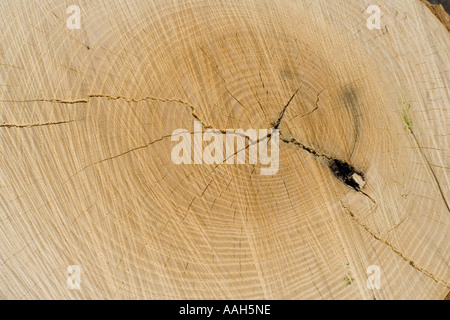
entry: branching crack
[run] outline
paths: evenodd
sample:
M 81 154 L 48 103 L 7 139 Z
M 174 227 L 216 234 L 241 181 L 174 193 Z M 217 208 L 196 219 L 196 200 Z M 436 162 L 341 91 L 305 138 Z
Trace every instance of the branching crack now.
M 316 111 L 319 107 L 318 102 L 319 104 L 320 98 L 320 94 L 325 90 L 321 90 L 317 95 L 314 109 L 313 109 L 305 114 L 301 116 L 301 118 L 305 117 L 311 114 Z
M 323 153 L 319 152 L 313 148 L 304 144 L 297 139 L 291 136 L 286 136 L 280 130 L 280 140 L 287 144 L 291 144 L 309 153 L 315 157 L 319 159 L 323 159 L 335 177 L 348 186 L 359 192 L 367 197 L 376 205 L 376 203 L 373 198 L 362 190 L 365 184 L 365 178 L 364 173 L 358 170 L 353 166 L 346 162 L 332 157 Z
M 129 103 L 136 103 L 149 100 L 159 102 L 173 102 L 182 104 L 190 108 L 192 115 L 196 120 L 201 121 L 200 117 L 196 114 L 195 107 L 191 104 L 187 102 L 180 99 L 172 98 L 164 98 L 149 96 L 137 99 L 118 95 L 114 96 L 103 94 L 89 94 L 87 99 L 66 100 L 60 99 L 42 99 L 20 100 L 0 100 L 0 102 L 24 103 L 37 102 L 46 102 L 64 104 L 85 104 L 89 103 L 92 98 L 104 98 L 110 100 L 122 100 Z M 205 125 L 206 128 L 212 128 L 211 126 Z
M 287 137 L 280 131 L 280 140 L 287 144 L 292 144 L 301 149 L 306 151 L 317 158 L 323 158 L 332 172 L 334 176 L 351 188 L 358 192 L 360 192 L 370 199 L 376 205 L 375 201 L 367 194 L 361 190 L 365 184 L 365 178 L 363 173 L 347 162 L 334 158 L 323 153 L 320 153 L 313 148 L 308 146 L 291 136 Z M 272 128 L 278 129 L 281 122 L 288 107 L 300 88 L 291 96 L 291 97 L 280 113 L 276 121 L 271 124 Z M 319 96 L 323 90 L 317 94 L 316 107 L 318 109 Z M 310 113 L 314 111 L 313 109 Z M 270 136 L 268 136 L 269 140 Z
M 181 99 L 171 98 L 163 98 L 151 96 L 147 96 L 142 98 L 136 99 L 118 95 L 114 96 L 103 94 L 89 94 L 87 99 L 68 100 L 58 99 L 44 99 L 22 100 L 0 100 L 0 102 L 13 102 L 20 103 L 41 102 L 45 102 L 65 104 L 85 104 L 89 103 L 92 98 L 102 98 L 110 100 L 122 100 L 128 103 L 138 103 L 144 101 L 153 101 L 165 103 L 168 102 L 180 103 L 186 106 L 191 110 L 191 114 L 197 121 L 201 121 L 204 127 L 208 129 L 214 129 L 211 125 L 204 123 L 201 119 L 197 114 L 194 106 L 188 102 Z M 224 133 L 225 130 L 216 129 Z M 4 127 L 8 127 L 8 125 L 3 125 Z

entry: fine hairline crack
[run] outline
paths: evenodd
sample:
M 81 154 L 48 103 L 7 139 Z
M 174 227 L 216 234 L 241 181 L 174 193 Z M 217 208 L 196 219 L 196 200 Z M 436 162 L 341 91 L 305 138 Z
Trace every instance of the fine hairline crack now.
M 344 210 L 351 218 L 354 221 L 367 232 L 376 240 L 382 243 L 387 246 L 396 254 L 411 265 L 415 269 L 422 273 L 436 282 L 445 285 L 446 287 L 450 287 L 450 284 L 441 279 L 439 279 L 433 274 L 429 271 L 421 267 L 415 262 L 406 256 L 397 248 L 389 242 L 383 239 L 369 229 L 369 227 L 361 222 L 348 207 L 344 205 L 344 204 L 340 199 L 340 205 Z
M 0 124 L 0 128 L 30 128 L 35 127 L 50 126 L 64 124 L 68 124 L 76 121 L 78 120 L 68 120 L 66 121 L 61 121 L 49 122 L 39 123 L 19 124 L 6 123 Z
M 285 114 L 286 110 L 296 95 L 300 89 L 299 87 L 293 94 L 289 100 L 280 113 L 276 121 L 271 124 L 272 128 L 274 129 L 278 129 Z

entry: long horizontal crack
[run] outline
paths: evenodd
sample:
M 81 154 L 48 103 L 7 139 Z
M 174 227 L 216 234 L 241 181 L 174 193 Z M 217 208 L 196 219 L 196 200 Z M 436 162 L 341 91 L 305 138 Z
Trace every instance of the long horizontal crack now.
M 41 99 L 19 100 L 0 100 L 0 102 L 21 103 L 41 102 L 45 102 L 61 104 L 86 104 L 90 102 L 92 98 L 104 98 L 110 100 L 122 100 L 128 103 L 137 103 L 150 100 L 150 101 L 163 102 L 163 103 L 170 102 L 179 103 L 184 105 L 190 108 L 192 116 L 198 121 L 201 121 L 200 117 L 197 114 L 194 106 L 187 102 L 180 99 L 174 98 L 163 98 L 151 96 L 147 96 L 142 98 L 136 99 L 118 95 L 114 96 L 103 94 L 89 94 L 87 99 L 66 100 L 60 99 Z M 204 128 L 212 129 L 213 127 L 205 123 Z M 222 133 L 225 130 L 221 130 Z M 8 125 L 4 125 L 5 127 Z
M 308 152 L 316 157 L 322 157 L 327 159 L 328 166 L 335 176 L 340 180 L 357 191 L 361 191 L 362 184 L 365 183 L 364 179 L 364 175 L 349 164 L 338 159 L 335 159 L 322 153 L 318 153 L 315 149 L 309 147 L 292 137 L 286 138 L 280 130 L 280 139 L 285 143 L 294 145 Z M 122 100 L 128 103 L 136 103 L 149 100 L 160 102 L 173 102 L 182 104 L 188 107 L 191 111 L 193 118 L 205 124 L 203 128 L 215 130 L 224 134 L 228 133 L 228 130 L 219 129 L 215 129 L 210 125 L 203 122 L 196 112 L 195 107 L 191 104 L 180 99 L 172 98 L 164 98 L 149 96 L 137 99 L 118 95 L 114 96 L 103 94 L 90 94 L 87 99 L 68 100 L 58 99 L 45 99 L 23 100 L 0 100 L 4 102 L 45 102 L 69 104 L 84 103 L 89 103 L 92 98 L 103 98 L 111 100 Z M 271 124 L 270 128 L 278 130 L 287 109 L 301 88 L 298 88 L 292 95 L 280 113 L 277 119 Z M 70 122 L 68 121 L 54 122 L 35 124 L 20 125 L 8 124 L 0 125 L 0 127 L 29 127 L 60 124 Z M 249 141 L 247 147 L 255 143 L 259 143 L 261 139 L 257 141 Z M 149 144 L 131 150 L 122 154 L 148 146 Z M 102 160 L 98 163 L 117 157 L 116 156 Z M 320 91 L 317 95 L 316 106 L 319 99 Z M 270 133 L 265 138 L 270 139 Z M 248 138 L 245 134 L 244 137 Z M 234 133 L 239 135 L 239 133 Z
M 173 102 L 180 103 L 187 106 L 191 109 L 192 115 L 196 120 L 201 121 L 199 117 L 196 113 L 193 105 L 187 102 L 180 99 L 172 98 L 164 98 L 149 96 L 137 99 L 118 95 L 114 96 L 103 94 L 89 94 L 87 99 L 66 100 L 60 99 L 41 99 L 19 100 L 0 100 L 0 102 L 19 103 L 44 102 L 64 104 L 85 104 L 89 103 L 92 98 L 103 98 L 111 100 L 122 100 L 129 103 L 136 103 L 149 100 L 159 102 Z M 213 127 L 207 126 L 209 128 Z
M 22 103 L 41 102 L 58 103 L 61 104 L 85 104 L 89 102 L 89 99 L 68 100 L 56 99 L 31 99 L 29 100 L 0 100 L 0 102 L 17 103 Z
M 348 163 L 319 152 L 313 148 L 304 144 L 293 137 L 287 137 L 280 130 L 280 140 L 287 144 L 292 144 L 318 158 L 324 158 L 334 176 L 347 185 L 352 188 L 368 197 L 372 202 L 376 204 L 374 200 L 366 193 L 361 190 L 362 183 L 365 183 L 364 174 L 356 169 Z M 0 100 L 0 102 L 46 102 L 68 104 L 89 103 L 91 98 L 104 98 L 112 100 L 123 100 L 130 103 L 135 103 L 148 100 L 160 102 L 173 102 L 180 103 L 189 107 L 192 115 L 197 121 L 201 121 L 200 117 L 196 114 L 195 109 L 191 104 L 180 99 L 170 98 L 161 98 L 148 96 L 140 99 L 136 99 L 119 96 L 112 96 L 101 94 L 90 94 L 87 99 L 70 100 L 52 99 L 20 100 L 22 101 L 6 100 Z M 372 237 L 388 246 L 398 255 L 412 266 L 432 279 L 449 287 L 449 284 L 436 278 L 432 273 L 420 267 L 413 261 L 405 256 L 397 248 L 374 233 L 365 225 L 361 223 L 349 209 L 340 201 L 341 205 L 351 218 L 367 231 Z M 72 177 L 91 166 L 112 160 L 137 150 L 145 148 L 172 135 L 167 135 L 138 147 L 129 150 L 120 154 L 106 158 L 86 166 L 75 173 Z M 76 120 L 42 123 L 20 125 L 12 124 L 6 124 L 0 125 L 0 127 L 16 128 L 21 128 L 39 126 L 54 125 L 72 122 Z M 274 129 L 278 129 L 285 114 L 286 110 L 299 90 L 298 88 L 286 104 L 276 120 L 270 125 Z M 432 172 L 444 200 L 448 206 L 434 172 Z M 258 139 L 258 141 L 250 141 L 246 148 L 255 143 L 259 143 L 262 139 Z M 311 112 L 316 111 L 320 92 L 317 97 L 316 106 Z M 213 129 L 225 134 L 227 130 L 218 129 Z M 212 126 L 206 124 L 204 127 L 213 130 Z M 270 134 L 263 138 L 270 138 Z M 416 142 L 418 144 L 416 137 L 413 135 Z M 428 160 L 424 157 L 428 164 Z
M 8 123 L 0 124 L 1 129 L 2 128 L 30 128 L 34 127 L 51 126 L 56 125 L 72 123 L 78 120 L 69 120 L 67 121 L 47 122 L 43 123 L 39 123 L 21 124 L 10 124 Z

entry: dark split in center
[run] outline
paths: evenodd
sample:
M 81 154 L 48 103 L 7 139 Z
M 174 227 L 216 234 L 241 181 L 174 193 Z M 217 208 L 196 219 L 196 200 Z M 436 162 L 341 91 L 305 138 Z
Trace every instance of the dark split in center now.
M 336 177 L 347 185 L 351 187 L 357 191 L 360 191 L 363 186 L 365 181 L 363 173 L 357 171 L 354 167 L 347 163 L 337 159 L 331 159 L 329 165 L 330 169 Z

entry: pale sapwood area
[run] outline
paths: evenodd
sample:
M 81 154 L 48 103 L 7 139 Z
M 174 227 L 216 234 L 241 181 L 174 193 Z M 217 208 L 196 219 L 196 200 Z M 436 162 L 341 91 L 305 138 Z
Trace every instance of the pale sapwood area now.
M 0 3 L 1 24 L 0 59 L 0 297 L 6 299 L 142 299 L 443 299 L 450 290 L 449 86 L 450 36 L 445 26 L 421 0 L 308 0 L 152 1 L 126 0 L 80 1 L 81 29 L 68 29 L 66 8 L 74 3 L 54 0 L 24 1 L 7 0 Z M 261 164 L 219 165 L 175 165 L 171 159 L 171 132 L 182 127 L 192 131 L 194 121 L 202 121 L 204 129 L 265 129 L 276 127 L 280 130 L 279 171 L 273 175 L 260 175 Z M 81 289 L 67 289 L 68 266 L 81 266 Z M 368 5 L 378 5 L 381 10 L 381 29 L 368 29 Z M 367 289 L 368 267 L 374 265 L 381 269 L 380 290 Z

